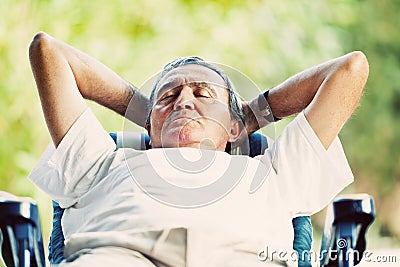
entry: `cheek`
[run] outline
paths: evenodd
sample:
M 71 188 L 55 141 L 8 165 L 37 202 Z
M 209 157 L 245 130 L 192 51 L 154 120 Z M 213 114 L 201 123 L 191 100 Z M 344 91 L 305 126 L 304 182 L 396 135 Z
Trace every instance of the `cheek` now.
M 218 104 L 204 109 L 205 115 L 213 120 L 213 121 L 221 126 L 225 127 L 225 128 L 230 126 L 231 120 L 230 112 L 228 107 L 224 104 Z
M 167 113 L 165 109 L 161 108 L 157 108 L 157 106 L 156 105 L 153 109 L 153 112 L 152 110 L 150 119 L 151 127 L 151 132 L 159 132 L 167 116 Z
M 161 119 L 162 118 L 166 118 L 167 116 L 170 112 L 170 108 L 163 106 L 161 106 L 155 105 L 152 112 L 152 119 L 155 121 L 157 121 Z
M 223 112 L 225 111 L 220 111 L 219 115 L 214 114 L 210 114 L 206 120 L 204 122 L 204 129 L 205 133 L 216 138 L 226 139 L 230 132 L 231 126 L 231 120 L 229 115 L 229 113 L 227 117 Z
M 150 122 L 151 122 L 152 127 L 151 132 L 157 133 L 161 132 L 161 130 L 165 122 L 171 111 L 172 110 L 168 107 L 161 107 L 156 105 L 153 109 Z

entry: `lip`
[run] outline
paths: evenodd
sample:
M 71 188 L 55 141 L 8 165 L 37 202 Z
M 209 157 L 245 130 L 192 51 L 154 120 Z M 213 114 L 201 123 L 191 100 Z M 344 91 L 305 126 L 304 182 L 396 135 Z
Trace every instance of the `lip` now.
M 185 114 L 176 114 L 175 116 L 171 116 L 168 120 L 170 124 L 171 123 L 178 121 L 185 121 L 185 123 L 191 121 L 197 121 L 196 118 L 196 117 Z
M 190 120 L 195 120 L 191 117 L 183 115 L 178 115 L 180 116 L 177 116 L 171 120 L 187 119 Z
M 191 122 L 189 121 L 194 121 L 196 120 L 192 118 L 187 116 L 179 116 L 175 117 L 171 119 L 171 123 L 177 122 L 178 123 L 186 123 L 184 124 Z

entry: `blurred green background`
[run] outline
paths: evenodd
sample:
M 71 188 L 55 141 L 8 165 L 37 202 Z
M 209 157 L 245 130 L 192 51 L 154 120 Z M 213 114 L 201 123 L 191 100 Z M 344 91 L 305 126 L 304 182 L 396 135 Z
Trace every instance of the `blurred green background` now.
M 25 178 L 50 141 L 41 110 L 39 99 L 30 69 L 27 52 L 29 44 L 36 31 L 44 31 L 90 54 L 110 67 L 126 79 L 139 86 L 158 71 L 165 63 L 178 56 L 196 55 L 237 68 L 252 79 L 262 89 L 267 89 L 303 69 L 354 50 L 361 50 L 367 55 L 370 65 L 370 75 L 360 107 L 341 133 L 342 142 L 357 180 L 347 192 L 366 192 L 374 196 L 378 218 L 371 230 L 369 247 L 399 247 L 400 233 L 400 125 L 400 30 L 400 1 L 364 1 L 360 0 L 302 1 L 223 0 L 213 1 L 175 0 L 171 1 L 153 0 L 103 0 L 91 1 L 59 0 L 27 1 L 1 0 L 0 8 L 0 190 L 34 198 L 40 205 L 43 230 L 46 240 L 50 232 L 51 214 L 50 199 Z M 118 131 L 123 129 L 123 119 L 106 109 L 91 105 L 107 130 Z M 313 217 L 316 236 L 323 225 L 323 212 Z M 245 98 L 250 99 L 247 92 L 239 91 Z M 280 128 L 288 122 L 282 121 Z

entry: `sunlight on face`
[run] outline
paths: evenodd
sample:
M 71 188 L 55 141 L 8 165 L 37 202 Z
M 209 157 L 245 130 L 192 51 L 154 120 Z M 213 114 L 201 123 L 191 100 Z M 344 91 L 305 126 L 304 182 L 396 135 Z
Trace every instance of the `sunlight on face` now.
M 232 132 L 237 133 L 233 128 L 230 114 L 228 89 L 222 78 L 212 70 L 206 67 L 197 65 L 185 65 L 172 70 L 161 79 L 155 93 L 155 99 L 150 120 L 150 127 L 149 132 L 153 148 L 162 147 L 192 147 L 216 150 L 224 150 L 227 142 L 233 139 Z

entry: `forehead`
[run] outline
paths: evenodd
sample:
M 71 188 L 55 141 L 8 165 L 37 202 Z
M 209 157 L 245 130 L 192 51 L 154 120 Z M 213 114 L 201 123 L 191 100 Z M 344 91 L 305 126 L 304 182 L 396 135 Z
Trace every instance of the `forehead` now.
M 181 66 L 174 69 L 169 72 L 160 80 L 156 91 L 158 91 L 167 85 L 168 88 L 172 88 L 186 83 L 195 82 L 204 82 L 209 83 L 218 87 L 222 89 L 228 87 L 224 81 L 221 76 L 214 71 L 202 65 L 189 64 L 187 65 Z

